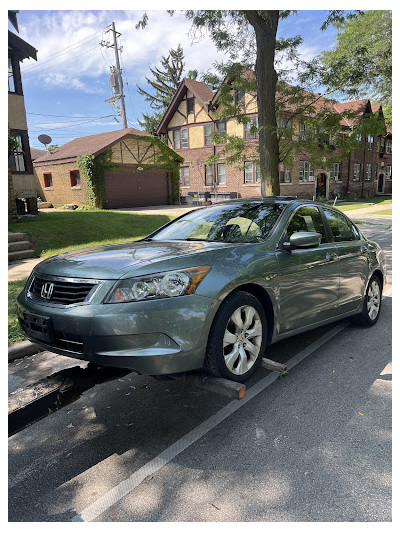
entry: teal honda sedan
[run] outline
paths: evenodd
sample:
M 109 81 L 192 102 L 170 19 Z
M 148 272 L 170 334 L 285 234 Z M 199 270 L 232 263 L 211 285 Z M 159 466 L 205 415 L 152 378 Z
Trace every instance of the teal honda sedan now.
M 141 374 L 163 375 L 203 368 L 211 374 L 240 382 L 246 381 L 256 370 L 269 345 L 283 339 L 349 316 L 363 326 L 374 326 L 380 314 L 382 290 L 385 282 L 385 259 L 378 245 L 366 239 L 354 224 L 341 212 L 324 204 L 287 197 L 268 197 L 232 201 L 194 210 L 174 220 L 140 241 L 108 245 L 66 253 L 45 260 L 36 266 L 18 298 L 18 313 L 21 326 L 29 339 L 43 348 L 59 354 L 106 365 L 131 369 Z

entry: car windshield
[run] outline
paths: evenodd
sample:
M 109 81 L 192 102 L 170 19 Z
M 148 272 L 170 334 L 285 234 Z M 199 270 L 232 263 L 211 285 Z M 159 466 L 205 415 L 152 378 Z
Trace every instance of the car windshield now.
M 250 203 L 248 204 L 232 204 L 215 206 L 194 211 L 174 222 L 154 235 L 151 240 L 182 240 L 205 241 L 239 243 L 251 243 L 264 241 L 268 236 L 286 204 L 276 204 Z

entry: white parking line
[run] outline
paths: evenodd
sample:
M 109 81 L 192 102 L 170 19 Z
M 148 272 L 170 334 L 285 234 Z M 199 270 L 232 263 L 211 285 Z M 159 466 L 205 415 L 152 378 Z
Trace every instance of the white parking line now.
M 132 491 L 149 476 L 153 474 L 172 460 L 178 455 L 239 409 L 274 382 L 279 376 L 279 372 L 271 372 L 248 390 L 244 399 L 232 401 L 219 411 L 166 449 L 160 454 L 142 467 L 79 513 L 74 516 L 71 521 L 76 522 L 87 522 L 95 519 Z M 286 365 L 289 370 L 334 337 L 348 326 L 350 321 L 346 320 L 333 328 L 319 339 L 287 361 Z

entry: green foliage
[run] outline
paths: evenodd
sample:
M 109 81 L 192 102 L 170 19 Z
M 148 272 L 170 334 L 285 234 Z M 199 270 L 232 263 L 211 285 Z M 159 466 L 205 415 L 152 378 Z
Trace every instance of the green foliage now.
M 149 133 L 154 134 L 157 126 L 181 82 L 184 65 L 184 53 L 180 43 L 176 49 L 170 49 L 166 57 L 162 56 L 160 68 L 150 68 L 152 77 L 145 77 L 147 83 L 154 89 L 154 93 L 152 94 L 137 85 L 137 89 L 139 94 L 145 97 L 145 101 L 150 103 L 150 106 L 154 111 L 153 115 L 143 114 L 143 120 L 138 123 Z M 190 71 L 192 76 L 197 75 L 196 71 Z
M 48 146 L 48 151 L 51 152 L 56 149 L 60 147 L 59 146 L 58 144 L 52 144 Z
M 322 67 L 321 81 L 325 86 L 342 95 L 353 98 L 369 97 L 378 102 L 383 104 L 386 119 L 391 123 L 392 63 L 392 11 L 372 10 L 371 11 L 359 12 L 349 20 L 341 19 L 336 24 L 338 31 L 336 45 L 333 49 L 322 53 L 320 59 Z
M 17 314 L 17 297 L 24 287 L 27 280 L 25 277 L 25 279 L 14 281 L 8 282 L 8 344 L 24 340 L 24 335 L 19 325 Z
M 14 151 L 18 149 L 19 146 L 17 141 L 15 137 L 10 133 L 10 126 L 8 126 L 8 153 L 9 155 L 13 153 Z
M 105 171 L 119 166 L 113 163 L 112 162 L 112 151 L 110 149 L 95 157 L 90 154 L 83 154 L 77 158 L 77 163 L 86 183 L 86 197 L 88 206 L 93 209 L 105 207 L 105 179 L 104 177 Z

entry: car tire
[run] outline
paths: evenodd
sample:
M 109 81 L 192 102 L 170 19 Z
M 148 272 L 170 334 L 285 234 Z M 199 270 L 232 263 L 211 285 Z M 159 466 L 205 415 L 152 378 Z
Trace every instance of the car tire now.
M 362 312 L 351 318 L 353 322 L 364 327 L 371 327 L 376 324 L 380 314 L 382 297 L 382 284 L 379 278 L 374 274 L 371 278 L 368 284 L 364 300 Z
M 204 366 L 205 370 L 212 375 L 243 383 L 256 371 L 260 364 L 267 344 L 267 318 L 263 307 L 258 299 L 253 295 L 243 291 L 235 291 L 226 298 L 219 308 L 210 329 Z

